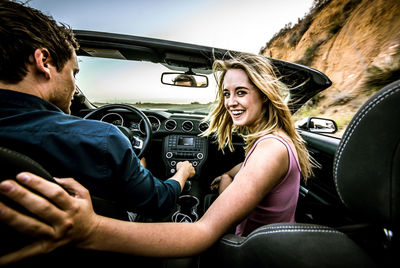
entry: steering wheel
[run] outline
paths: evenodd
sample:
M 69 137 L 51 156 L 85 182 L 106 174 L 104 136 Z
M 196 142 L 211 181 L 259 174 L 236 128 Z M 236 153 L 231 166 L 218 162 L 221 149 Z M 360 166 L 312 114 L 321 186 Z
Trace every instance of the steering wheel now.
M 135 135 L 135 133 L 128 128 L 123 126 L 118 126 L 118 127 L 124 135 L 128 137 L 136 154 L 139 159 L 143 156 L 151 141 L 152 135 L 152 129 L 150 121 L 144 113 L 135 107 L 123 104 L 108 104 L 110 105 L 105 105 L 98 108 L 87 114 L 83 119 L 97 119 L 100 113 L 105 113 L 110 110 L 117 109 L 124 109 L 132 112 L 136 114 L 141 118 L 143 122 L 145 127 L 143 136 Z

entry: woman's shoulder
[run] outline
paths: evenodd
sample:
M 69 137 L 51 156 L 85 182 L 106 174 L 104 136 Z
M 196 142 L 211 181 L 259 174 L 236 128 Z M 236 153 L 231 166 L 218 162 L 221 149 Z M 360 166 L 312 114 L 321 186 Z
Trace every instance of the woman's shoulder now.
M 274 153 L 282 152 L 286 153 L 287 151 L 287 147 L 288 143 L 286 140 L 279 136 L 273 134 L 269 134 L 259 138 L 255 144 L 254 149 L 255 152 L 261 152 L 265 150 L 273 150 Z
M 282 148 L 287 147 L 283 150 L 286 152 L 289 152 L 289 155 L 293 155 L 296 159 L 298 157 L 297 155 L 297 151 L 293 141 L 288 134 L 283 131 L 281 131 L 273 134 L 269 134 L 262 137 L 260 137 L 259 142 L 263 141 L 264 140 L 268 140 L 269 137 L 271 141 L 272 139 L 276 141 L 276 143 L 280 142 L 282 144 Z
M 279 131 L 279 132 L 267 134 L 258 138 L 258 139 L 254 145 L 253 151 L 254 150 L 258 147 L 258 151 L 266 149 L 273 149 L 270 147 L 275 147 L 275 153 L 281 152 L 286 154 L 289 151 L 293 152 L 296 156 L 297 155 L 294 144 L 291 138 L 283 131 Z
M 270 140 L 275 140 L 285 144 L 289 144 L 292 145 L 293 143 L 290 137 L 285 132 L 281 131 L 280 132 L 272 133 L 267 134 L 262 136 L 258 138 L 255 144 L 257 144 L 263 141 L 266 143 L 265 141 Z
M 251 172 L 255 172 L 263 178 L 272 174 L 277 174 L 280 176 L 274 176 L 274 178 L 281 178 L 285 174 L 286 174 L 289 161 L 289 156 L 287 146 L 282 142 L 280 138 L 275 138 L 275 136 L 269 136 L 262 139 L 259 139 L 257 144 L 253 148 L 253 149 L 246 157 L 244 163 L 244 167 Z

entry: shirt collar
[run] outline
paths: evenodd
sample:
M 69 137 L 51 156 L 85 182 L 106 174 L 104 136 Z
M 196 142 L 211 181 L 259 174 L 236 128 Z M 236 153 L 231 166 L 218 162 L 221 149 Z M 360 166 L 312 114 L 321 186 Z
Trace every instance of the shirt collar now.
M 14 90 L 0 89 L 0 107 L 10 107 L 10 106 L 14 107 L 29 108 L 37 110 L 49 110 L 63 112 L 58 107 L 51 103 L 45 100 L 34 95 L 29 94 L 15 91 Z

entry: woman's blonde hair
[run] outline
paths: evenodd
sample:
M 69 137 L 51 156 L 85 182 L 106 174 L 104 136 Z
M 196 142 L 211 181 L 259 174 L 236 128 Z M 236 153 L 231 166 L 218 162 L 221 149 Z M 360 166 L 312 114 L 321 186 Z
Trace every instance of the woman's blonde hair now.
M 247 154 L 259 137 L 269 134 L 276 134 L 280 128 L 287 133 L 291 139 L 296 149 L 303 177 L 305 181 L 313 174 L 312 171 L 313 166 L 318 164 L 310 157 L 303 140 L 295 129 L 290 110 L 284 100 L 283 96 L 289 92 L 287 86 L 276 76 L 272 65 L 269 60 L 265 57 L 258 55 L 246 53 L 242 53 L 234 56 L 230 55 L 228 60 L 216 60 L 213 65 L 213 72 L 216 79 L 218 88 L 215 105 L 205 120 L 209 122 L 209 127 L 201 136 L 213 136 L 217 140 L 219 149 L 223 150 L 226 146 L 233 152 L 232 134 L 236 131 L 243 137 L 245 142 L 245 153 Z M 250 134 L 248 127 L 236 127 L 224 105 L 223 86 L 224 77 L 228 69 L 240 69 L 244 71 L 253 85 L 260 90 L 261 94 L 267 98 L 265 117 L 258 119 Z

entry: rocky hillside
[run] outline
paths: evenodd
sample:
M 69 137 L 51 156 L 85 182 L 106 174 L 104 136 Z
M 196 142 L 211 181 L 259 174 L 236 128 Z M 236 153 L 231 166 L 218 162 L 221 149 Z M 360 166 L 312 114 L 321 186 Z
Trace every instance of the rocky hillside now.
M 278 33 L 261 49 L 260 53 L 267 56 L 308 65 L 325 73 L 332 80 L 333 85 L 314 99 L 296 115 L 298 118 L 313 115 L 317 115 L 334 119 L 342 132 L 356 111 L 366 100 L 370 96 L 384 85 L 394 80 L 400 79 L 400 0 L 315 0 L 314 4 L 309 13 L 295 25 L 287 25 Z

